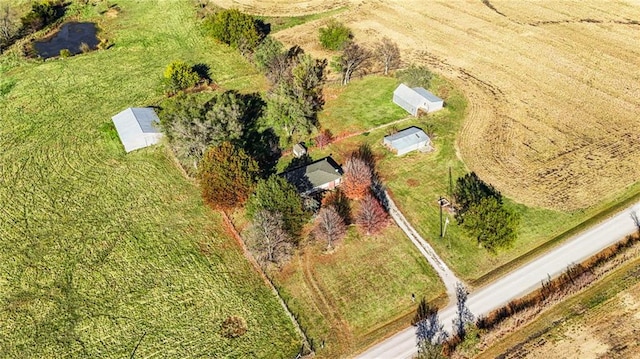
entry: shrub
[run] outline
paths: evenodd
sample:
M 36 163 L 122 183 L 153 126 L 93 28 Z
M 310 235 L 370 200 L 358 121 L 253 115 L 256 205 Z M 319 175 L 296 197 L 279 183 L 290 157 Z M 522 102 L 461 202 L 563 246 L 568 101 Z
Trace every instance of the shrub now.
M 333 136 L 330 130 L 329 129 L 325 129 L 318 134 L 315 139 L 315 142 L 318 147 L 322 149 L 325 146 L 329 145 L 333 140 Z
M 72 55 L 69 49 L 61 49 L 59 53 L 60 57 L 63 58 L 67 58 L 71 56 L 73 56 Z
M 245 334 L 248 328 L 245 319 L 239 316 L 229 316 L 222 324 L 221 331 L 221 335 L 225 337 L 230 339 L 239 337 Z
M 42 2 L 33 2 L 31 11 L 21 18 L 22 30 L 28 32 L 35 32 L 54 22 L 61 15 L 59 9 L 60 11 L 61 6 L 52 1 L 44 1 Z
M 417 66 L 413 64 L 407 68 L 403 70 L 396 72 L 396 76 L 401 82 L 410 87 L 418 87 L 429 88 L 433 75 L 431 71 L 427 68 L 423 66 Z
M 164 72 L 164 75 L 168 89 L 173 92 L 175 92 L 195 86 L 200 79 L 198 73 L 190 66 L 186 63 L 178 60 L 173 62 L 168 65 Z
M 209 30 L 212 36 L 216 39 L 235 48 L 240 49 L 243 54 L 246 52 L 253 52 L 257 46 L 266 34 L 261 27 L 259 21 L 252 16 L 241 12 L 236 9 L 229 9 L 220 11 L 208 17 L 206 21 L 206 26 Z
M 319 29 L 319 40 L 322 46 L 326 49 L 337 51 L 338 50 L 342 50 L 347 43 L 354 37 L 350 29 L 343 24 L 337 21 L 333 20 L 327 24 L 327 27 L 323 27 Z

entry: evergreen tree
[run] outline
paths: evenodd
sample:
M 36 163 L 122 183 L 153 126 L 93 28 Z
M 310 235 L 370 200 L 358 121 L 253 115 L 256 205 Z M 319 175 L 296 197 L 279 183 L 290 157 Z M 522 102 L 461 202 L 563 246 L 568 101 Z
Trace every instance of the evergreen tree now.
M 205 202 L 215 209 L 224 210 L 229 210 L 242 205 L 246 200 L 254 188 L 259 169 L 256 162 L 241 149 L 234 147 L 230 142 L 224 142 L 217 146 L 213 146 L 207 150 L 199 168 L 198 174 L 202 195 Z

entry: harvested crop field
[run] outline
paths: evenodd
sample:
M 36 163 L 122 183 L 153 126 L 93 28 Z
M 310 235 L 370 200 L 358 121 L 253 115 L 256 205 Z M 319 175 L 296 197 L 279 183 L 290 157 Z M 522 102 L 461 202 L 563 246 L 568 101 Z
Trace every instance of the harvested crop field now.
M 428 2 L 415 1 L 349 1 L 349 10 L 334 16 L 354 30 L 356 41 L 369 42 L 388 36 L 398 43 L 406 61 L 423 63 L 450 78 L 463 90 L 469 101 L 467 119 L 458 139 L 459 153 L 467 166 L 507 195 L 524 204 L 571 211 L 588 207 L 604 199 L 610 199 L 640 179 L 640 137 L 636 130 L 640 123 L 640 50 L 637 46 L 637 34 L 640 29 L 640 7 L 630 1 L 454 1 Z M 321 19 L 278 32 L 275 36 L 289 44 L 298 44 L 315 55 L 333 56 L 319 48 L 316 29 L 328 20 Z M 314 2 L 282 1 L 270 3 L 243 0 L 241 9 L 266 15 L 271 9 L 279 15 L 300 15 L 308 12 Z M 339 5 L 331 3 L 322 5 L 320 12 Z M 239 6 L 237 2 L 228 1 L 230 6 Z

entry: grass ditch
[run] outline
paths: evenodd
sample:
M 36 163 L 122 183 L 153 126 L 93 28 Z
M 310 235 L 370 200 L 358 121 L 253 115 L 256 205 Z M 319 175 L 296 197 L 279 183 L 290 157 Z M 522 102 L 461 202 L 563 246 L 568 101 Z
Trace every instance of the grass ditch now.
M 637 287 L 640 282 L 640 259 L 636 258 L 616 269 L 590 287 L 547 310 L 534 320 L 525 324 L 519 329 L 492 342 L 480 353 L 479 358 L 516 357 L 530 348 L 538 347 L 538 343 L 546 344 L 549 336 L 558 337 L 558 331 L 566 324 L 575 325 L 586 320 L 588 316 L 592 316 L 592 321 L 608 327 L 612 321 L 612 318 L 606 318 L 617 308 L 609 305 L 616 296 L 632 287 Z M 625 325 L 625 319 L 620 319 L 616 321 L 618 329 Z M 609 337 L 610 328 L 602 328 L 604 333 Z M 616 339 L 620 339 L 620 335 L 615 335 Z M 620 349 L 613 346 L 612 350 Z M 635 334 L 630 338 L 635 340 Z M 599 328 L 590 328 L 595 331 Z M 626 349 L 624 344 L 621 349 Z M 630 320 L 627 315 L 626 321 Z
M 603 288 L 610 287 L 612 279 L 605 279 L 612 271 L 625 269 L 638 264 L 637 255 L 640 249 L 640 233 L 635 233 L 586 260 L 569 268 L 559 276 L 543 282 L 541 287 L 525 296 L 513 300 L 505 305 L 478 319 L 476 323 L 479 330 L 477 345 L 462 345 L 466 349 L 459 355 L 476 355 L 497 342 L 506 336 L 519 331 L 521 327 L 531 322 L 543 312 L 570 297 L 582 292 L 587 288 L 588 294 L 582 294 L 578 295 L 582 304 L 581 312 L 592 309 L 610 298 L 617 291 L 613 290 L 603 291 Z M 455 346 L 460 343 L 453 342 L 448 350 L 453 351 Z M 576 302 L 574 297 L 570 302 Z M 605 278 L 604 283 L 599 280 Z

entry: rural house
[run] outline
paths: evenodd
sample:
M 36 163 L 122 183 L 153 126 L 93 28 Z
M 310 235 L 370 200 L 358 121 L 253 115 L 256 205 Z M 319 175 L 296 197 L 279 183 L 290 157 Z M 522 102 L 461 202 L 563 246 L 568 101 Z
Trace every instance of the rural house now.
M 415 150 L 427 151 L 431 150 L 431 140 L 423 130 L 413 126 L 388 136 L 385 136 L 383 142 L 385 146 L 394 152 L 399 156 Z
M 124 148 L 127 153 L 134 150 L 150 146 L 159 142 L 163 135 L 158 127 L 159 123 L 159 119 L 155 112 L 152 108 L 129 108 L 112 117 L 112 119 Z
M 334 188 L 340 184 L 343 172 L 340 166 L 329 156 L 311 163 L 285 172 L 281 174 L 285 179 L 296 187 L 299 193 L 304 194 L 310 194 L 324 190 L 329 190 Z
M 429 113 L 442 109 L 444 105 L 444 101 L 422 87 L 411 88 L 403 84 L 400 84 L 393 93 L 393 102 L 404 109 L 412 115 L 417 116 L 420 110 Z

